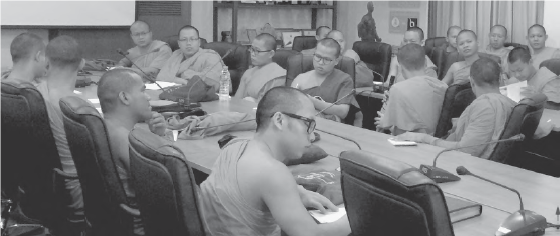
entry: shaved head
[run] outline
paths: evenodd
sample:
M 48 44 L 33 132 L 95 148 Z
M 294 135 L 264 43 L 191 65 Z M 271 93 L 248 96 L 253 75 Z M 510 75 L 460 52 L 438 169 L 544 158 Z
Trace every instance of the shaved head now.
M 495 25 L 491 27 L 490 32 L 492 32 L 492 30 L 497 29 L 501 29 L 503 31 L 503 35 L 506 36 L 507 36 L 507 30 L 505 26 L 501 25 Z
M 530 59 L 531 59 L 531 55 L 529 50 L 522 47 L 517 47 L 513 49 L 512 49 L 508 55 L 508 62 L 511 64 L 516 62 L 519 60 L 520 60 L 524 63 L 529 63 Z
M 22 33 L 14 38 L 10 46 L 10 51 L 12 58 L 13 64 L 17 63 L 22 60 L 33 58 L 39 51 L 45 51 L 45 45 L 42 39 L 38 36 L 32 33 Z
M 262 41 L 265 47 L 264 51 L 265 50 L 276 50 L 276 47 L 277 43 L 275 37 L 268 33 L 261 33 L 254 39 Z
M 449 37 L 451 33 L 455 30 L 460 31 L 462 30 L 462 28 L 458 26 L 452 26 L 448 28 L 447 33 L 447 37 Z
M 465 29 L 464 29 L 460 31 L 457 37 L 461 36 L 463 34 L 470 34 L 475 38 L 473 39 L 478 40 L 478 38 L 475 32 L 471 30 Z
M 277 112 L 285 112 L 289 113 L 296 114 L 302 109 L 302 101 L 310 102 L 306 95 L 298 89 L 282 86 L 284 87 L 277 87 L 273 88 L 267 92 L 265 94 L 258 104 L 256 114 L 257 132 L 266 128 L 270 122 L 270 119 L 273 114 Z
M 344 51 L 345 47 L 345 41 L 344 36 L 341 31 L 335 30 L 331 30 L 326 37 L 327 38 L 331 38 L 335 40 L 339 43 L 341 47 L 341 51 Z
M 417 44 L 412 43 L 400 47 L 397 55 L 397 59 L 400 65 L 407 69 L 407 70 L 412 71 L 424 70 L 426 61 L 425 50 L 423 47 Z
M 321 45 L 326 47 L 336 49 L 336 52 L 335 57 L 337 58 L 340 56 L 341 52 L 341 45 L 335 40 L 331 38 L 325 38 L 321 40 L 320 40 L 317 45 Z
M 149 24 L 145 23 L 147 22 L 141 21 L 136 21 L 131 25 L 131 29 L 135 27 L 141 27 L 145 28 L 144 27 L 149 31 L 150 31 L 150 27 Z
M 530 28 L 529 26 L 528 33 L 529 35 L 530 33 L 530 32 L 533 28 L 537 28 L 541 29 L 544 33 L 546 36 L 546 29 L 544 28 L 545 27 L 539 24 L 536 24 L 532 25 Z
M 325 35 L 332 30 L 327 26 L 321 26 L 317 28 L 316 33 L 317 36 L 324 35 Z
M 129 91 L 134 85 L 138 84 L 142 85 L 143 83 L 140 75 L 136 72 L 132 70 L 123 68 L 121 69 L 114 69 L 107 72 L 102 76 L 98 83 L 97 93 L 103 113 L 109 113 L 113 111 L 118 107 L 119 97 L 119 93 L 122 91 Z
M 409 32 L 416 32 L 418 35 L 420 40 L 424 40 L 424 33 L 422 29 L 418 27 L 412 27 L 406 31 Z
M 48 60 L 50 66 L 74 69 L 78 69 L 82 60 L 82 51 L 76 40 L 69 36 L 63 35 L 58 37 L 57 37 L 49 42 L 46 48 L 46 57 Z
M 191 29 L 195 31 L 196 31 L 197 37 L 201 37 L 199 36 L 199 32 L 197 28 L 193 26 L 189 25 L 187 25 L 183 26 L 178 32 L 178 35 L 180 35 L 181 31 Z
M 492 87 L 499 88 L 500 71 L 501 71 L 499 64 L 493 60 L 488 58 L 481 57 L 481 58 L 474 62 L 472 66 L 471 65 L 470 75 L 472 79 L 476 86 L 481 87 Z

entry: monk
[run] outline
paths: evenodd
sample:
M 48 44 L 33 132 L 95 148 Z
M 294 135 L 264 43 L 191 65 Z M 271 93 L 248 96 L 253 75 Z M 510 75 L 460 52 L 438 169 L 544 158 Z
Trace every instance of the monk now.
M 531 93 L 542 93 L 546 95 L 549 101 L 560 103 L 560 78 L 554 73 L 544 66 L 539 69 L 535 68 L 531 56 L 530 51 L 520 47 L 519 47 L 512 50 L 509 55 L 508 58 L 509 67 L 513 78 L 509 80 L 516 80 L 516 82 L 528 80 L 527 81 L 528 86 Z
M 444 51 L 447 53 L 457 52 L 457 38 L 458 34 L 462 29 L 458 26 L 452 26 L 448 28 L 446 36 L 446 43 L 439 46 L 440 47 L 446 50 Z
M 403 41 L 401 42 L 401 46 L 403 46 L 412 43 L 417 44 L 423 46 L 424 42 L 424 33 L 422 29 L 418 27 L 412 27 L 406 31 L 403 37 Z M 390 78 L 386 78 L 385 86 L 388 86 L 390 81 L 388 80 L 393 76 L 395 76 L 394 84 L 399 82 L 404 81 L 404 77 L 402 74 L 402 68 L 401 68 L 397 57 L 393 56 L 391 60 L 389 75 L 387 76 Z M 426 69 L 425 74 L 431 77 L 438 78 L 436 70 L 437 68 L 426 54 Z
M 454 84 L 463 84 L 469 82 L 469 74 L 471 69 L 471 65 L 477 60 L 479 59 L 478 50 L 478 46 L 477 35 L 473 31 L 469 30 L 462 30 L 457 37 L 458 52 L 465 58 L 465 60 L 456 62 L 451 65 L 442 81 L 449 85 Z
M 207 84 L 214 87 L 219 92 L 219 82 L 222 70 L 223 63 L 219 54 L 211 49 L 204 49 L 200 48 L 200 39 L 198 30 L 194 27 L 189 25 L 186 25 L 179 30 L 179 37 L 178 42 L 180 49 L 173 52 L 171 56 L 164 65 L 158 75 L 156 80 L 185 84 L 196 75 L 198 76 Z
M 392 129 L 392 135 L 398 135 L 407 131 L 414 132 L 425 133 L 430 135 L 434 135 L 446 91 L 448 86 L 444 83 L 436 78 L 425 75 L 426 64 L 425 63 L 425 50 L 422 46 L 415 44 L 407 44 L 399 49 L 397 56 L 400 63 L 405 80 L 394 85 L 389 92 L 390 96 L 384 111 L 381 116 L 376 118 L 376 126 L 386 129 Z
M 259 97 L 259 93 L 265 84 L 278 77 L 286 76 L 286 70 L 281 67 L 276 63 L 271 60 L 275 53 L 276 43 L 275 37 L 267 33 L 262 33 L 254 39 L 250 48 L 251 62 L 254 67 L 246 70 L 241 78 L 239 86 L 234 97 L 242 99 L 246 98 L 255 102 Z
M 449 136 L 445 140 L 436 138 L 428 134 L 409 132 L 399 135 L 398 139 L 425 143 L 446 148 L 456 148 L 469 146 L 497 140 L 502 132 L 506 122 L 516 103 L 499 92 L 499 88 L 500 66 L 494 61 L 487 58 L 481 58 L 474 62 L 470 71 L 470 82 L 476 98 L 465 110 L 459 118 L 457 124 L 453 126 Z M 489 145 L 479 145 L 474 147 L 458 149 L 461 151 L 488 160 L 496 144 Z
M 287 161 L 301 157 L 306 147 L 310 145 L 310 137 L 315 127 L 315 111 L 314 106 L 304 93 L 289 87 L 275 87 L 267 92 L 258 103 L 256 117 L 257 128 L 253 139 L 249 140 L 239 139 L 231 141 L 224 147 L 213 167 L 210 175 L 200 186 L 201 209 L 210 235 L 280 235 L 282 231 L 289 235 L 349 235 L 351 232 L 347 215 L 332 223 L 316 224 L 305 208 L 316 208 L 323 212 L 332 211 L 339 211 L 328 199 L 317 193 L 305 190 L 302 186 L 298 186 L 286 165 Z
M 116 162 L 117 172 L 131 207 L 138 208 L 135 199 L 135 191 L 130 182 L 130 170 L 129 147 L 128 135 L 137 123 L 146 121 L 150 129 L 153 133 L 161 136 L 165 135 L 166 127 L 166 122 L 162 115 L 156 112 L 152 112 L 149 102 L 150 98 L 145 92 L 145 86 L 141 77 L 137 72 L 126 69 L 114 69 L 104 74 L 99 81 L 97 92 L 104 118 L 110 142 L 110 146 L 113 157 Z M 134 231 L 136 235 L 144 235 L 143 225 L 140 217 L 134 217 Z
M 14 38 L 10 46 L 10 51 L 12 58 L 13 66 L 11 71 L 2 75 L 2 81 L 5 82 L 9 81 L 18 82 L 28 82 L 36 85 L 38 79 L 44 75 L 46 71 L 45 48 L 45 44 L 40 37 L 32 33 L 22 33 Z
M 351 76 L 333 67 L 341 60 L 341 48 L 339 43 L 333 39 L 326 38 L 318 42 L 317 46 L 317 50 L 314 55 L 313 60 L 314 70 L 298 75 L 291 84 L 292 87 L 297 88 L 308 94 L 310 99 L 314 105 L 316 110 L 321 111 L 328 107 L 321 115 L 325 118 L 340 122 L 346 118 L 351 106 L 359 107 L 355 99 L 354 95 L 351 94 L 354 87 Z M 334 104 L 333 103 L 340 99 L 343 99 Z
M 508 68 L 507 57 L 509 53 L 514 47 L 505 47 L 504 43 L 508 38 L 507 29 L 502 25 L 495 25 L 491 27 L 489 35 L 490 43 L 486 48 L 485 51 L 488 54 L 497 56 L 500 58 L 502 71 L 505 76 L 509 70 Z
M 119 61 L 118 66 L 129 67 L 141 74 L 141 75 L 150 77 L 150 79 L 155 77 L 168 59 L 171 56 L 172 52 L 171 48 L 164 42 L 152 39 L 152 32 L 150 31 L 150 27 L 146 22 L 140 21 L 136 21 L 130 26 L 131 37 L 136 46 L 128 50 L 128 55 Z
M 373 79 L 374 79 L 372 70 L 368 68 L 366 64 L 362 61 L 359 56 L 354 50 L 345 48 L 346 42 L 343 33 L 337 30 L 333 30 L 327 34 L 327 38 L 331 38 L 335 40 L 340 44 L 341 48 L 342 56 L 353 59 L 355 63 L 355 67 L 356 87 L 366 87 L 373 86 Z
M 331 30 L 328 26 L 321 26 L 316 29 L 316 35 L 315 37 L 317 41 L 324 39 Z M 301 53 L 305 55 L 313 55 L 316 49 L 317 48 L 314 48 L 310 49 L 302 50 Z
M 535 24 L 528 29 L 528 34 L 527 38 L 530 47 L 532 60 L 533 60 L 533 64 L 535 68 L 539 68 L 541 62 L 553 58 L 560 58 L 560 49 L 549 47 L 546 46 L 546 41 L 548 37 L 546 30 L 543 26 L 539 24 Z
M 37 88 L 44 98 L 47 111 L 52 132 L 64 172 L 71 175 L 77 175 L 76 168 L 70 152 L 63 123 L 63 116 L 59 104 L 59 100 L 64 97 L 77 95 L 73 93 L 77 77 L 77 71 L 84 67 L 85 61 L 82 57 L 81 47 L 73 37 L 63 35 L 51 40 L 46 47 L 46 57 L 48 69 L 45 79 L 38 84 Z M 66 180 L 65 186 L 66 190 L 69 195 L 70 202 L 68 204 L 69 211 L 72 212 L 74 217 L 83 218 L 83 203 L 81 187 L 78 179 Z

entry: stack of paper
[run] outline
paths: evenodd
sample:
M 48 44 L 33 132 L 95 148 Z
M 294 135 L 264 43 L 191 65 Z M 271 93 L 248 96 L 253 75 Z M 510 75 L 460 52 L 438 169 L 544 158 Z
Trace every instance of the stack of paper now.
M 337 212 L 328 211 L 326 214 L 321 213 L 321 211 L 317 210 L 310 210 L 309 212 L 311 216 L 315 218 L 318 222 L 323 223 L 331 223 L 336 221 L 345 215 L 346 215 L 346 211 L 344 207 L 345 206 L 340 206 Z
M 506 92 L 506 96 L 516 102 L 520 102 L 519 101 L 524 98 L 521 96 L 521 92 L 522 88 L 526 88 L 527 86 L 527 81 L 524 81 L 516 83 L 501 87 L 500 89 L 503 90 L 505 87 Z

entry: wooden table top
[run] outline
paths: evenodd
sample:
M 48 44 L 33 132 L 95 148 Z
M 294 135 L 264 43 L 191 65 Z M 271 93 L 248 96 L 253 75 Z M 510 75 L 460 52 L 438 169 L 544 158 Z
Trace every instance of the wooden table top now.
M 530 171 L 474 157 L 462 152 L 451 151 L 442 155 L 437 162 L 438 166 L 454 174 L 457 166 L 464 166 L 474 173 L 515 189 L 519 191 L 524 201 L 525 209 L 531 210 L 542 215 L 551 223 L 556 223 L 555 207 L 560 206 L 560 179 Z M 431 164 L 433 159 L 442 148 L 425 144 L 409 147 L 394 147 L 386 140 L 392 136 L 368 130 L 317 118 L 317 131 L 321 136 L 321 140 L 315 143 L 326 151 L 330 156 L 312 164 L 333 172 L 339 165 L 338 155 L 344 150 L 355 150 L 359 148 L 353 143 L 323 132 L 332 133 L 350 138 L 359 143 L 363 150 L 389 158 L 393 158 L 416 167 L 422 164 Z M 470 176 L 462 176 L 460 181 L 448 183 L 444 183 L 439 185 L 445 193 L 480 203 L 484 205 L 482 215 L 471 219 L 453 224 L 455 235 L 493 235 L 501 223 L 510 213 L 519 210 L 518 196 L 514 193 Z M 220 134 L 200 140 L 176 140 L 175 145 L 181 149 L 192 166 L 208 174 L 220 151 L 217 142 L 224 134 Z M 202 103 L 202 108 L 209 113 L 220 111 L 255 112 L 256 103 L 232 98 L 232 101 L 216 101 Z M 80 91 L 82 96 L 89 99 L 96 98 L 96 85 L 75 89 Z M 239 137 L 251 138 L 255 131 L 243 131 L 230 133 Z M 545 235 L 560 235 L 560 230 L 548 228 Z M 153 100 L 157 100 L 158 91 L 148 91 Z M 97 108 L 100 104 L 94 104 Z M 294 169 L 299 167 L 290 167 Z

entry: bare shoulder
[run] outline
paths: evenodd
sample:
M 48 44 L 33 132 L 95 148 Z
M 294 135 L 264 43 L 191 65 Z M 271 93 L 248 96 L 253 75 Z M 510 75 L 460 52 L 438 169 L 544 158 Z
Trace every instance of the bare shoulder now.
M 116 159 L 120 159 L 124 156 L 128 157 L 128 149 L 129 143 L 128 139 L 129 131 L 124 128 L 113 125 L 111 121 L 107 120 L 106 121 L 107 131 L 109 138 L 109 143 L 111 147 L 113 154 L 118 158 Z

